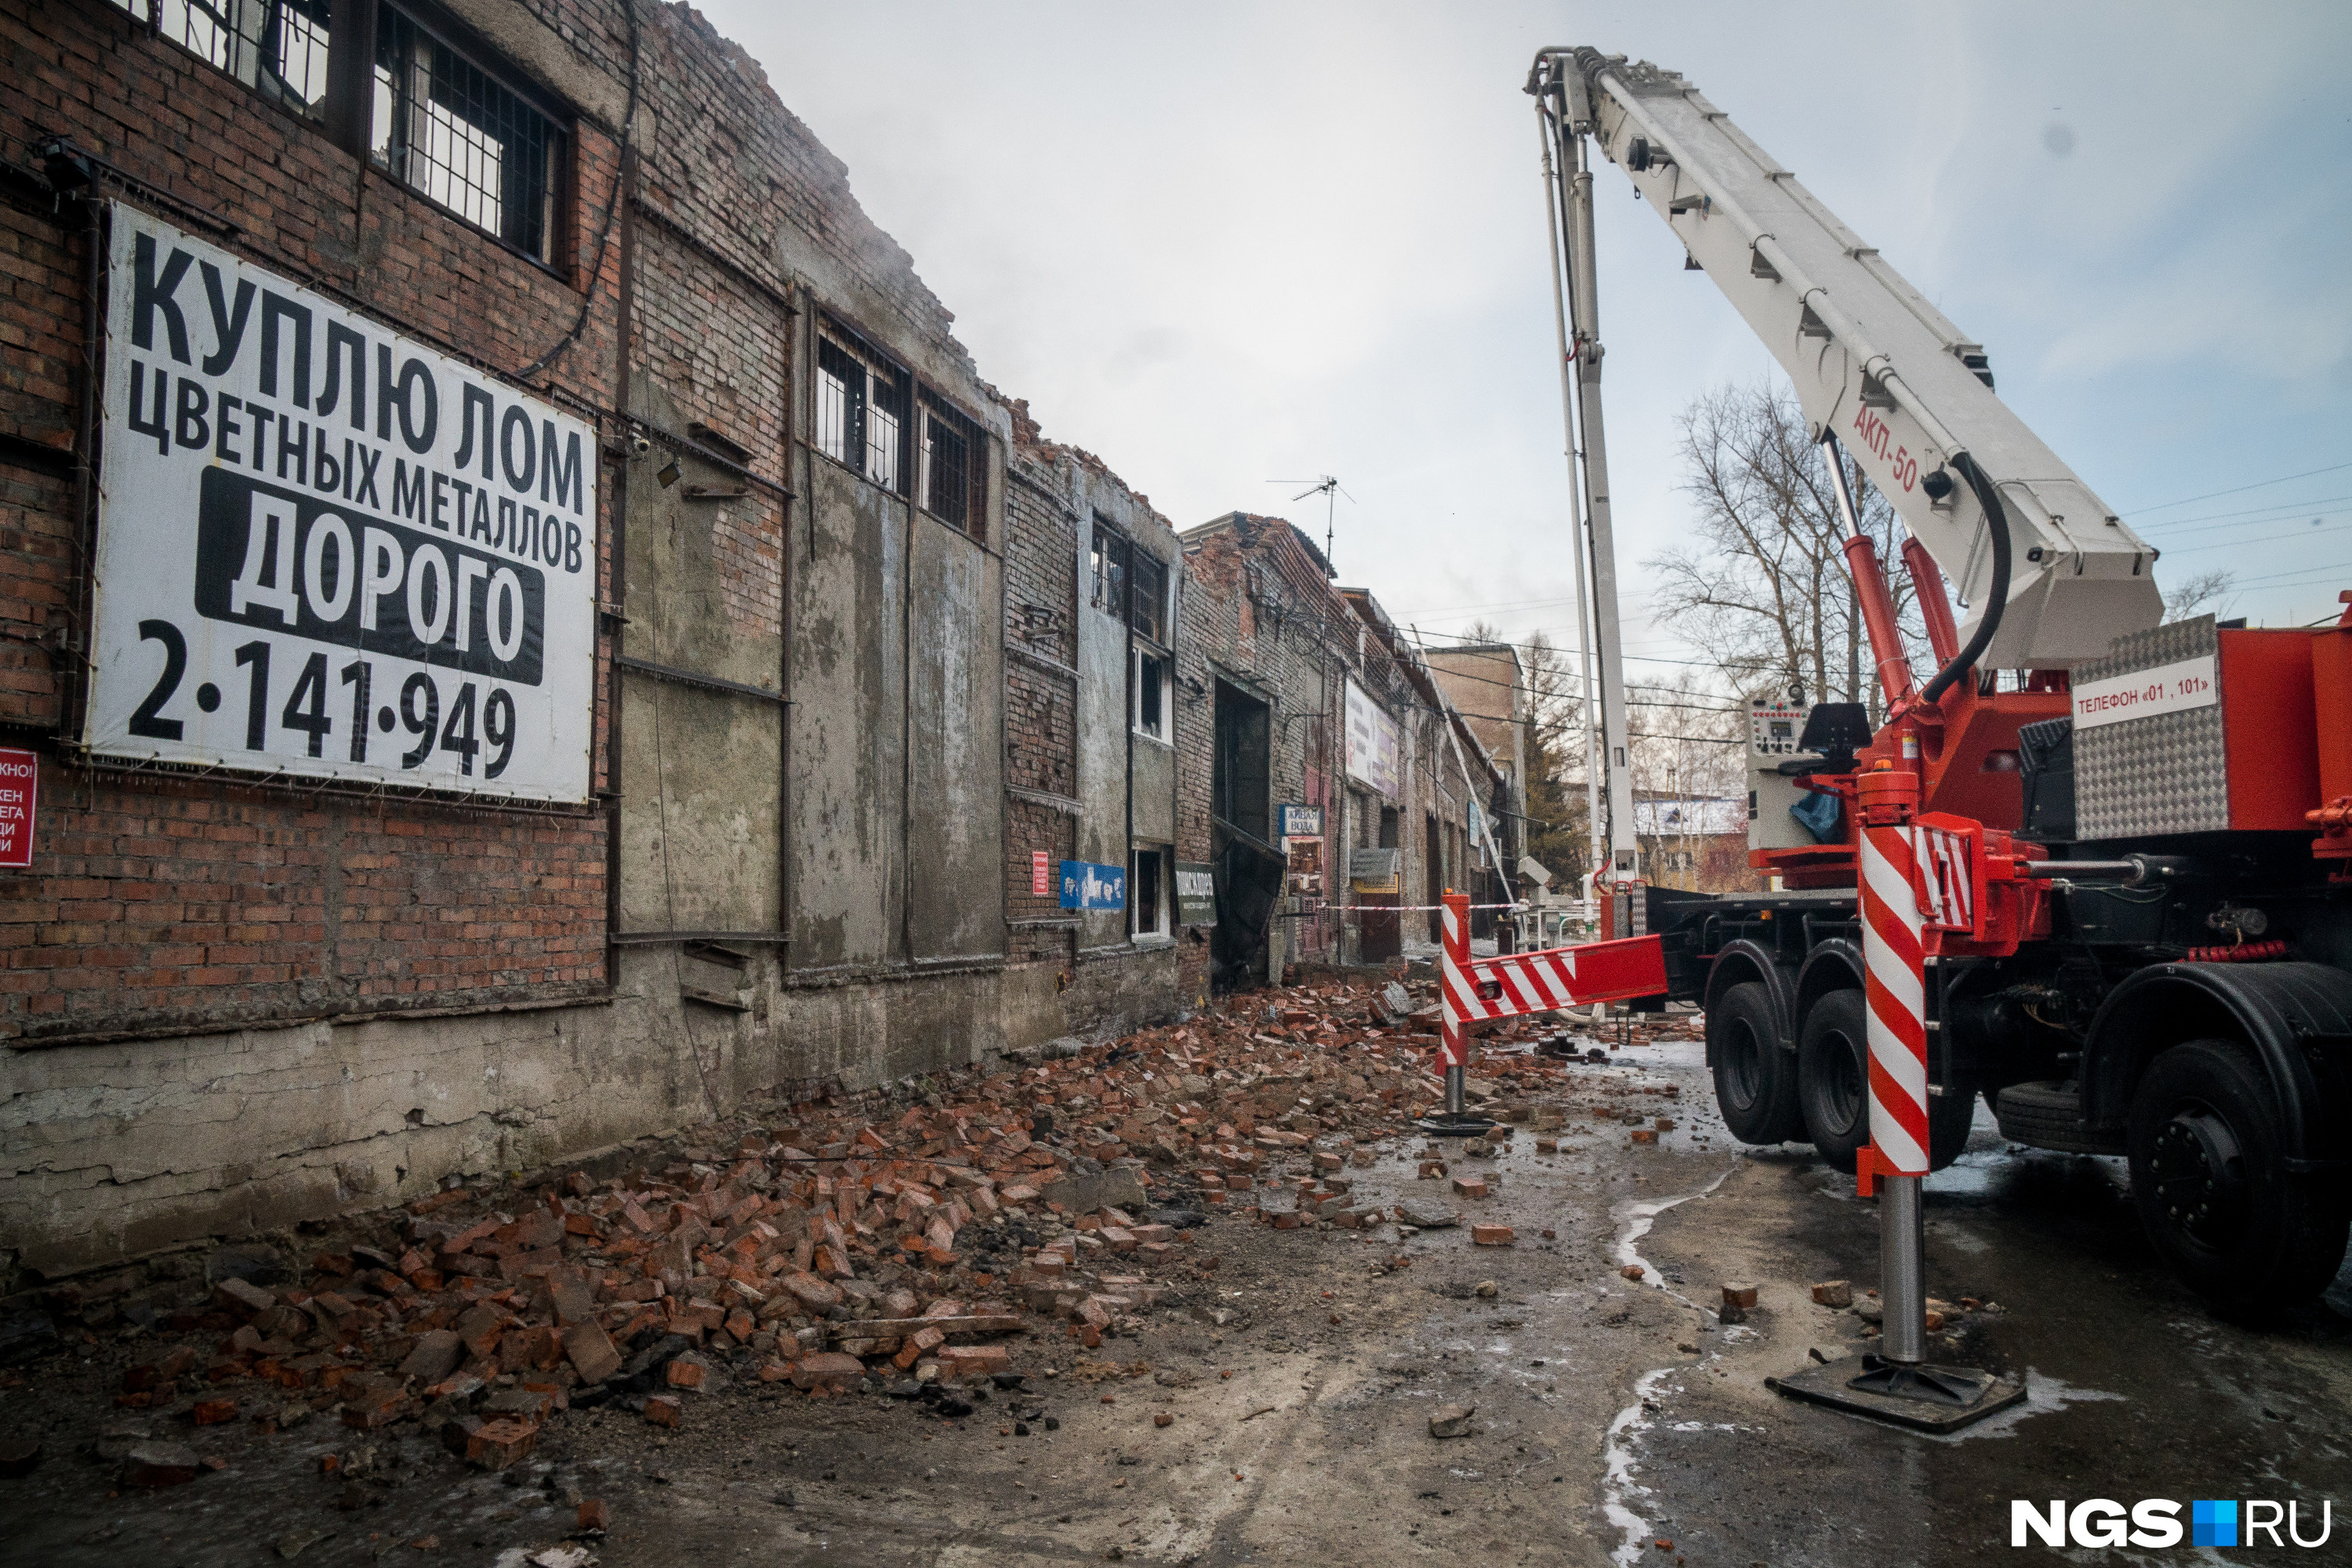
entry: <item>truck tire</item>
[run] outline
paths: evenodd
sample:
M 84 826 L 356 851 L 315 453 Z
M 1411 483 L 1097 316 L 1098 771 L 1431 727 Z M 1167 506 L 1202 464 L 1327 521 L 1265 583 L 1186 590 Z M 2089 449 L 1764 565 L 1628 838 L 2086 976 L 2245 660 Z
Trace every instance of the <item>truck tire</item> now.
M 1807 1132 L 1821 1157 L 1840 1171 L 1853 1172 L 1859 1150 L 1870 1141 L 1865 1001 L 1862 990 L 1848 987 L 1822 994 L 1805 1014 L 1797 1055 L 1798 1103 Z M 1956 1085 L 1927 1100 L 1930 1171 L 1943 1170 L 1958 1158 L 1969 1136 L 1976 1094 L 1972 1088 Z
M 1707 1042 L 1718 1109 L 1732 1137 L 1745 1143 L 1769 1146 L 1802 1136 L 1805 1128 L 1797 1106 L 1795 1061 L 1780 1047 L 1768 989 L 1762 982 L 1749 981 L 1728 988 L 1706 1014 Z
M 2126 1152 L 2124 1136 L 2116 1131 L 2091 1131 L 2082 1125 L 2079 1087 L 2071 1082 L 2041 1081 L 2011 1084 L 2000 1089 L 1994 1098 L 1998 1122 L 2003 1137 L 2039 1149 L 2090 1154 L 2118 1155 Z
M 2316 1297 L 2336 1276 L 2346 1252 L 2348 1219 L 2341 1198 L 2320 1182 L 2291 1174 L 2284 1169 L 2284 1122 L 2263 1070 L 2241 1047 L 2224 1039 L 2200 1039 L 2175 1046 L 2155 1058 L 2136 1089 L 2128 1115 L 2126 1142 L 2134 1199 L 2150 1244 L 2188 1286 L 2221 1305 L 2282 1304 Z

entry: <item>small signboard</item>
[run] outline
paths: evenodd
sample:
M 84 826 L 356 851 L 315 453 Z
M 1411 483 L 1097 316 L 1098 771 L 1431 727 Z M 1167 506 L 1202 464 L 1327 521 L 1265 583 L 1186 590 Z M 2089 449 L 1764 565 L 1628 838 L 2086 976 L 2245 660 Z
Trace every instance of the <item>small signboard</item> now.
M 1180 923 L 1191 926 L 1214 926 L 1217 922 L 1213 868 L 1211 865 L 1178 862 L 1175 869 Z
M 1032 854 L 1032 896 L 1042 897 L 1051 896 L 1053 891 L 1053 875 L 1047 852 L 1039 849 Z
M 1349 775 L 1390 799 L 1398 797 L 1400 736 L 1396 721 L 1351 679 L 1345 684 L 1344 718 L 1347 745 L 1346 763 Z
M 1066 859 L 1060 863 L 1060 908 L 1077 910 L 1117 910 L 1125 909 L 1126 871 L 1123 867 Z
M 1355 891 L 1395 893 L 1400 889 L 1402 851 L 1397 847 L 1357 847 L 1349 852 L 1349 880 Z
M 1319 837 L 1323 833 L 1323 806 L 1318 805 L 1284 804 L 1277 806 L 1277 837 Z
M 27 868 L 31 866 L 37 788 L 38 756 L 28 750 L 0 749 L 0 868 Z

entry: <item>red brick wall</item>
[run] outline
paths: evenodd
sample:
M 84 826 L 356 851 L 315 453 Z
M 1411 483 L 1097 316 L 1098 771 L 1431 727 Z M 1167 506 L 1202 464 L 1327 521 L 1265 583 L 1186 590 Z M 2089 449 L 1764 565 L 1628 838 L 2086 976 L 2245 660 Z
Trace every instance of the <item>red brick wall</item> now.
M 592 993 L 604 984 L 604 828 L 601 814 L 360 799 L 270 785 L 82 768 L 59 745 L 78 666 L 26 639 L 82 638 L 72 481 L 0 456 L 0 740 L 41 752 L 43 775 L 34 868 L 0 877 L 0 1037 L 100 1034 L 406 1008 L 484 1006 Z M 333 147 L 319 130 L 98 0 L 0 0 L 0 160 L 33 168 L 32 126 L 64 134 L 148 183 L 240 226 L 226 247 L 497 374 L 537 359 L 574 326 L 619 167 L 615 137 L 583 116 L 573 127 L 576 195 L 562 247 L 571 277 L 542 269 Z M 0 183 L 0 423 L 46 442 L 69 441 L 85 353 L 79 207 L 53 218 L 49 201 L 23 178 Z M 612 407 L 617 247 L 610 247 L 584 331 L 537 380 L 538 389 L 584 411 Z M 568 0 L 542 7 L 577 49 L 619 72 L 626 29 L 615 6 Z M 610 519 L 610 477 L 600 469 L 601 515 Z
M 1063 673 L 1076 659 L 1076 523 L 1060 499 L 1063 487 L 1054 468 L 1054 452 L 1038 445 L 1024 404 L 1013 405 L 1016 439 L 1009 458 L 1004 552 L 1006 638 L 1005 744 L 1007 785 L 1069 798 L 1075 795 L 1079 773 L 1076 677 Z M 1060 859 L 1077 857 L 1076 817 L 1055 806 L 1013 796 L 1007 800 L 1006 912 L 1008 921 L 1062 921 L 1056 880 L 1044 897 L 1034 894 L 1033 852 L 1045 851 L 1050 873 L 1057 878 Z M 1015 924 L 1010 927 L 1008 962 L 1073 963 L 1072 927 Z M 1021 659 L 1015 648 L 1026 650 L 1058 668 Z

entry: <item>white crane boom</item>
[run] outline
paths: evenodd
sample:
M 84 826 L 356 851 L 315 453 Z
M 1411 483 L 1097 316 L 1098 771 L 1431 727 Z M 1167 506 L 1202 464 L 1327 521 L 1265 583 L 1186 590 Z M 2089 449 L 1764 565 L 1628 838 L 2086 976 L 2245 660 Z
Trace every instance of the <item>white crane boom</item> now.
M 1963 656 L 1951 668 L 2057 668 L 2105 654 L 2114 637 L 2158 625 L 2162 603 L 2149 574 L 2156 555 L 1995 394 L 1986 353 L 1687 81 L 1653 65 L 1582 48 L 1544 50 L 1528 82 L 1563 145 L 1590 135 L 1683 242 L 1688 256 L 1739 311 L 1788 374 L 1814 431 L 1836 436 L 1951 580 L 1970 614 L 1960 629 Z M 1979 647 L 1996 582 L 2001 553 L 2009 569 L 2004 607 Z M 1986 499 L 1997 493 L 2006 523 L 2007 551 L 1988 521 Z

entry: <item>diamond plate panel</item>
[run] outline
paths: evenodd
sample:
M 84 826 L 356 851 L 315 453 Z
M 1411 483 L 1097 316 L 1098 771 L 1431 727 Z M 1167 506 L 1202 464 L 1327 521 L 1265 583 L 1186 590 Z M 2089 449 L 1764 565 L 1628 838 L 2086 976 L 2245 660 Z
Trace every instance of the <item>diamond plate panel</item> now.
M 2229 826 L 2228 784 L 2224 747 L 2224 710 L 2219 704 L 2075 731 L 2074 742 L 2077 836 L 2092 839 L 2224 830 Z M 2210 615 L 2119 637 L 2108 657 L 2076 666 L 2072 679 L 2079 685 L 2218 652 L 2216 619 Z

